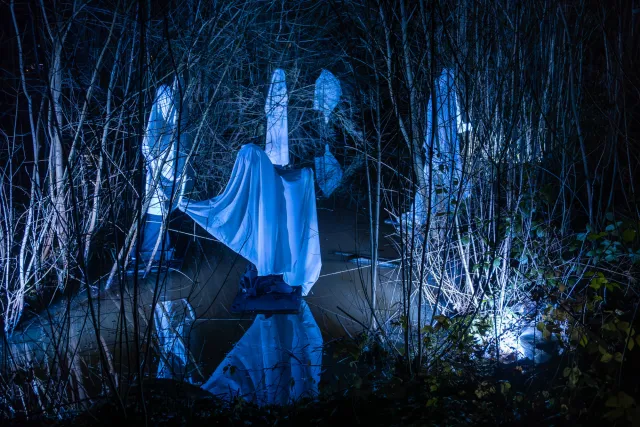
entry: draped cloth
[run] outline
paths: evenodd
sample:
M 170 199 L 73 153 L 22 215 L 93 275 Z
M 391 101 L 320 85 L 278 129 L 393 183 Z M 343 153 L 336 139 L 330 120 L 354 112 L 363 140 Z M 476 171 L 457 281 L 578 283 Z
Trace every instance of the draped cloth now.
M 436 100 L 435 123 L 433 119 L 433 111 L 432 98 L 429 98 L 426 114 L 426 132 L 424 146 L 425 153 L 429 154 L 429 147 L 433 147 L 434 156 L 432 162 L 433 169 L 431 186 L 432 204 L 432 212 L 446 210 L 443 206 L 444 202 L 449 199 L 449 195 L 453 198 L 457 198 L 458 191 L 463 182 L 463 169 L 459 133 L 463 133 L 471 130 L 471 125 L 463 122 L 456 92 L 455 76 L 453 70 L 445 68 L 435 83 L 435 96 Z M 412 209 L 403 216 L 409 223 L 413 223 L 413 214 L 415 208 L 415 223 L 422 225 L 426 222 L 427 210 L 427 200 L 425 200 L 421 191 L 417 191 Z M 424 179 L 428 186 L 429 180 L 429 161 L 428 157 L 424 164 Z M 462 198 L 468 197 L 468 189 L 465 184 L 461 193 Z
M 213 199 L 195 202 L 183 198 L 178 207 L 217 239 L 255 265 L 260 276 L 282 274 L 285 282 L 291 286 L 302 286 L 302 294 L 306 295 L 319 277 L 321 262 L 313 173 L 311 169 L 289 170 L 274 167 L 264 151 L 252 143 L 240 148 L 230 179 L 224 191 Z
M 172 378 L 192 382 L 190 369 L 188 354 L 185 344 L 187 340 L 187 330 L 195 319 L 195 313 L 192 307 L 185 299 L 171 301 L 159 301 L 155 307 L 155 318 L 156 331 L 159 343 L 159 349 L 163 357 L 160 358 L 157 371 L 157 378 Z
M 145 198 L 150 201 L 145 217 L 140 254 L 145 264 L 153 254 L 154 261 L 159 261 L 162 253 L 162 224 L 169 212 L 176 208 L 181 193 L 190 185 L 190 168 L 185 163 L 191 148 L 190 135 L 187 128 L 188 112 L 187 104 L 181 99 L 182 80 L 176 78 L 172 86 L 162 85 L 158 87 L 152 107 L 142 145 L 142 152 L 146 169 Z M 169 236 L 165 228 L 164 238 L 165 260 L 173 258 Z
M 275 314 L 268 318 L 263 315 L 258 315 L 249 329 L 217 368 L 202 388 L 219 397 L 229 399 L 238 396 L 259 405 L 290 404 L 303 397 L 312 397 L 317 396 L 321 370 L 323 339 L 319 328 L 306 302 L 302 301 L 300 313 L 287 315 Z
M 325 144 L 325 151 L 323 156 L 314 158 L 315 162 L 316 179 L 320 188 L 325 196 L 328 197 L 339 187 L 343 176 L 343 172 L 339 163 L 335 157 L 331 152 L 329 144 Z
M 323 69 L 315 84 L 314 99 L 313 110 L 321 111 L 324 117 L 325 127 L 329 122 L 330 116 L 338 104 L 342 93 L 341 89 L 340 82 L 331 72 Z M 331 152 L 329 144 L 325 144 L 325 151 L 323 156 L 315 157 L 315 163 L 316 179 L 323 194 L 328 197 L 339 187 L 343 174 L 340 164 Z
M 176 78 L 172 86 L 164 85 L 159 86 L 152 107 L 142 145 L 142 152 L 145 160 L 146 172 L 146 197 L 151 199 L 147 213 L 154 215 L 166 216 L 168 212 L 176 208 L 180 193 L 186 185 L 190 185 L 189 175 L 191 171 L 185 163 L 191 148 L 190 134 L 187 127 L 188 115 L 187 103 L 181 102 L 179 90 L 181 80 Z M 168 203 L 171 197 L 173 193 L 173 204 L 169 208 Z
M 332 112 L 339 103 L 342 92 L 340 82 L 331 72 L 323 69 L 315 84 L 313 109 L 323 113 L 325 124 L 329 122 L 329 119 Z
M 280 69 L 276 69 L 273 74 L 265 106 L 265 112 L 267 119 L 267 129 L 266 136 L 265 151 L 273 164 L 283 166 L 289 164 L 288 125 L 288 120 L 287 116 L 288 108 L 288 97 L 284 70 Z

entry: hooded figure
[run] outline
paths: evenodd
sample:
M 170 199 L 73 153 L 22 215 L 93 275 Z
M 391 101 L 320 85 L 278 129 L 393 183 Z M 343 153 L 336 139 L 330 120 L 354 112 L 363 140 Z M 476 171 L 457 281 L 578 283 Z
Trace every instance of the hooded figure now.
M 328 124 L 330 116 L 339 102 L 341 95 L 341 89 L 339 80 L 330 72 L 323 69 L 315 84 L 314 104 L 313 105 L 314 110 L 323 112 L 325 128 Z M 328 198 L 340 184 L 343 174 L 340 164 L 331 152 L 329 144 L 325 144 L 325 151 L 323 156 L 315 157 L 315 166 L 316 180 L 323 194 Z
M 153 257 L 155 261 L 159 260 L 162 247 L 160 240 L 163 219 L 177 206 L 180 198 L 190 180 L 185 175 L 185 164 L 191 147 L 186 127 L 188 115 L 184 105 L 180 114 L 180 106 L 174 94 L 179 92 L 179 80 L 176 79 L 172 88 L 164 84 L 158 88 L 149 119 L 146 134 L 143 140 L 142 153 L 144 157 L 146 170 L 146 197 L 151 198 L 146 214 L 142 245 L 140 249 L 143 258 L 146 262 L 155 251 Z M 165 232 L 165 249 L 169 249 L 170 245 L 168 233 Z M 170 250 L 164 258 L 168 260 L 172 258 Z
M 273 165 L 286 166 L 289 162 L 288 131 L 287 109 L 288 103 L 288 97 L 284 70 L 280 69 L 276 69 L 272 75 L 270 87 L 265 106 L 265 112 L 267 119 L 267 127 L 265 151 Z
M 432 205 L 432 212 L 446 210 L 443 204 L 446 200 L 457 199 L 460 186 L 464 184 L 462 180 L 463 172 L 459 134 L 471 130 L 471 125 L 463 123 L 457 98 L 453 69 L 444 69 L 436 82 L 435 88 L 436 102 L 436 123 L 433 122 L 433 114 L 432 97 L 429 98 L 426 114 L 426 133 L 423 147 L 427 156 L 424 165 L 424 176 L 425 182 L 428 186 L 430 164 L 428 159 L 429 147 L 433 146 L 433 155 L 432 164 L 433 168 L 431 189 Z M 417 191 L 411 211 L 402 215 L 405 219 L 412 223 L 415 208 L 415 224 L 423 225 L 426 221 L 428 204 L 421 191 Z M 460 198 L 465 198 L 468 194 L 468 189 L 465 184 Z
M 155 314 L 154 318 L 161 356 L 159 360 L 156 377 L 159 378 L 172 378 L 192 382 L 191 371 L 195 368 L 189 365 L 189 360 L 187 347 L 185 343 L 188 339 L 188 331 L 196 317 L 193 309 L 186 299 L 171 301 L 158 301 L 155 307 Z
M 323 112 L 325 123 L 326 125 L 328 123 L 330 115 L 339 102 L 341 95 L 341 88 L 339 80 L 330 72 L 323 69 L 315 84 L 314 104 L 312 109 Z

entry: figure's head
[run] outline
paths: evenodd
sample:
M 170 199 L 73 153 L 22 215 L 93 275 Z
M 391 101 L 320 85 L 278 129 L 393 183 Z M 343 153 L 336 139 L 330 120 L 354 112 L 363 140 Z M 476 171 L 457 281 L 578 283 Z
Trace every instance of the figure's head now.
M 158 87 L 155 102 L 161 115 L 164 120 L 168 120 L 171 109 L 173 106 L 173 94 L 171 88 L 167 85 L 162 85 Z

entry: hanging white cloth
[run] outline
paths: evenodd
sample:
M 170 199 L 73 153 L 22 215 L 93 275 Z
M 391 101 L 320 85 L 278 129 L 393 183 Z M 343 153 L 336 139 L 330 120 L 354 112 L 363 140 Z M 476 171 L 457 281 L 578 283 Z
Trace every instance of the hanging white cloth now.
M 276 69 L 272 75 L 271 82 L 265 106 L 265 112 L 267 119 L 267 126 L 265 152 L 273 164 L 283 166 L 289 164 L 288 129 L 287 111 L 288 99 L 284 69 Z
M 427 154 L 433 144 L 433 167 L 431 192 L 432 198 L 432 212 L 442 208 L 443 200 L 455 197 L 462 182 L 462 162 L 458 134 L 471 130 L 471 125 L 463 122 L 457 97 L 453 70 L 445 68 L 436 82 L 436 122 L 433 124 L 433 114 L 432 97 L 428 102 L 426 114 L 426 134 L 423 148 Z M 426 222 L 427 210 L 428 205 L 421 191 L 417 191 L 410 211 L 402 215 L 403 219 L 410 225 L 414 222 L 418 225 L 422 225 Z M 423 171 L 425 183 L 429 184 L 429 162 L 426 158 Z M 469 189 L 463 188 L 462 197 L 466 197 Z
M 185 162 L 190 149 L 190 143 L 186 125 L 188 114 L 184 105 L 180 114 L 178 113 L 179 101 L 175 95 L 178 91 L 180 81 L 176 78 L 173 88 L 167 85 L 163 85 L 158 88 L 149 118 L 145 135 L 143 139 L 142 152 L 145 160 L 146 172 L 146 195 L 151 199 L 147 213 L 154 215 L 165 216 L 168 210 L 175 209 L 181 193 L 186 185 L 187 177 L 182 177 L 185 166 Z M 173 191 L 173 207 L 166 206 L 171 197 Z M 155 179 L 159 171 L 159 179 Z M 175 173 L 176 167 L 178 172 L 177 177 Z M 180 119 L 181 125 L 177 126 Z
M 196 202 L 184 199 L 180 204 L 181 209 L 212 235 L 235 252 L 241 255 L 255 265 L 260 276 L 282 274 L 285 282 L 291 286 L 302 286 L 302 294 L 306 295 L 319 277 L 321 262 L 313 173 L 311 169 L 289 170 L 275 168 L 263 150 L 253 144 L 247 144 L 240 149 L 230 178 L 226 188 L 219 196 L 209 200 Z
M 258 315 L 249 329 L 217 368 L 202 388 L 217 396 L 227 399 L 239 396 L 258 405 L 289 404 L 305 397 L 313 397 L 317 395 L 321 371 L 323 339 L 319 328 L 306 302 L 302 300 L 300 313 L 288 315 L 276 314 L 268 318 L 263 315 Z
M 323 69 L 315 84 L 314 102 L 313 106 L 314 110 L 321 111 L 324 116 L 325 124 L 328 123 L 331 114 L 339 102 L 342 93 L 339 80 L 330 72 L 324 69 Z
M 325 127 L 326 126 L 333 111 L 338 104 L 341 96 L 341 88 L 339 80 L 330 72 L 323 69 L 315 83 L 314 100 L 313 108 L 317 111 L 321 111 L 323 114 Z M 339 185 L 342 179 L 343 174 L 341 166 L 331 152 L 329 144 L 325 144 L 325 150 L 323 156 L 315 157 L 315 163 L 316 179 L 323 194 L 328 197 L 332 194 Z
M 190 372 L 188 372 L 188 360 L 187 349 L 185 345 L 185 336 L 188 328 L 195 318 L 195 314 L 190 304 L 184 299 L 173 301 L 161 301 L 156 304 L 155 309 L 155 322 L 159 345 L 159 349 L 162 355 L 159 362 L 157 372 L 157 378 L 173 378 L 189 382 L 192 382 Z
M 338 187 L 342 179 L 343 173 L 342 169 L 339 163 L 332 153 L 331 153 L 329 144 L 326 144 L 324 155 L 319 157 L 315 157 L 315 162 L 316 180 L 323 194 L 328 198 Z

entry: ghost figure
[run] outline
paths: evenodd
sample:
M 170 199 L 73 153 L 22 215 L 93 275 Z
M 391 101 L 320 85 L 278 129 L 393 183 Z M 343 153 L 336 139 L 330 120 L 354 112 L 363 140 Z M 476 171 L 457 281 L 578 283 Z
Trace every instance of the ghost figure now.
M 267 129 L 265 151 L 273 165 L 285 166 L 289 163 L 288 130 L 287 110 L 288 100 L 287 90 L 284 70 L 280 69 L 276 69 L 273 73 L 265 107 L 265 111 L 267 118 Z
M 195 319 L 195 314 L 191 305 L 184 299 L 173 301 L 162 301 L 158 302 L 155 308 L 155 322 L 157 335 L 159 343 L 159 350 L 161 355 L 157 371 L 157 378 L 172 378 L 192 382 L 190 372 L 188 372 L 189 364 L 188 350 L 185 344 L 185 339 L 187 331 L 191 324 Z
M 321 371 L 323 341 L 321 332 L 306 302 L 302 301 L 300 314 L 275 314 L 269 317 L 262 314 L 257 315 L 251 326 L 214 372 L 208 381 L 200 387 L 225 400 L 230 400 L 238 396 L 258 405 L 284 405 L 291 404 L 302 398 L 317 397 Z
M 146 192 L 151 201 L 146 214 L 162 216 L 166 213 L 166 197 L 163 193 L 163 181 L 173 181 L 173 168 L 174 152 L 172 145 L 175 115 L 172 91 L 168 85 L 163 85 L 158 88 L 147 127 L 147 132 L 143 141 L 142 150 L 147 169 Z M 154 182 L 159 168 L 160 170 L 159 184 Z
M 341 89 L 339 80 L 330 72 L 323 69 L 315 84 L 314 104 L 313 107 L 315 111 L 322 111 L 325 125 L 328 124 L 330 116 L 339 102 L 341 95 Z M 331 152 L 329 144 L 325 144 L 325 150 L 324 155 L 315 158 L 315 163 L 316 179 L 321 190 L 326 197 L 330 196 L 340 184 L 343 174 L 342 169 L 337 160 Z
M 436 102 L 436 122 L 433 124 L 433 113 L 432 98 L 429 99 L 426 114 L 427 127 L 425 141 L 423 147 L 426 153 L 429 153 L 429 147 L 433 146 L 433 153 L 432 166 L 427 158 L 424 164 L 424 175 L 425 183 L 429 184 L 429 167 L 433 166 L 432 180 L 431 184 L 432 212 L 444 209 L 442 205 L 447 200 L 457 198 L 462 181 L 462 164 L 459 134 L 470 130 L 472 125 L 463 123 L 457 98 L 453 69 L 444 69 L 436 82 L 435 88 Z M 403 214 L 404 219 L 414 223 L 413 216 L 415 210 L 415 224 L 422 225 L 426 222 L 427 210 L 427 202 L 424 198 L 422 191 L 417 191 L 414 203 L 410 212 Z M 465 198 L 468 194 L 468 188 L 464 186 L 461 193 L 461 198 Z
M 328 123 L 331 114 L 339 102 L 341 95 L 341 88 L 339 80 L 330 72 L 323 69 L 315 83 L 314 110 L 321 111 L 324 116 L 325 124 Z
M 325 151 L 323 156 L 317 157 L 315 159 L 315 164 L 316 180 L 320 188 L 325 196 L 328 197 L 337 189 L 340 184 L 343 174 L 342 169 L 339 163 L 332 153 L 331 153 L 329 144 L 325 144 Z
M 176 79 L 172 87 L 164 84 L 158 88 L 151 112 L 142 146 L 142 153 L 144 157 L 146 170 L 146 196 L 150 199 L 145 218 L 145 224 L 142 235 L 143 239 L 140 251 L 145 261 L 154 253 L 154 260 L 160 259 L 161 249 L 159 238 L 163 221 L 170 211 L 176 208 L 188 180 L 186 176 L 182 176 L 185 169 L 186 158 L 190 149 L 189 136 L 185 128 L 187 113 L 185 107 L 179 115 L 178 107 L 174 94 L 178 92 L 179 79 Z M 166 237 L 165 249 L 170 247 L 167 232 Z M 171 252 L 167 252 L 166 259 L 170 259 Z M 169 207 L 169 201 L 173 199 L 173 203 Z M 181 126 L 177 126 L 180 118 Z

